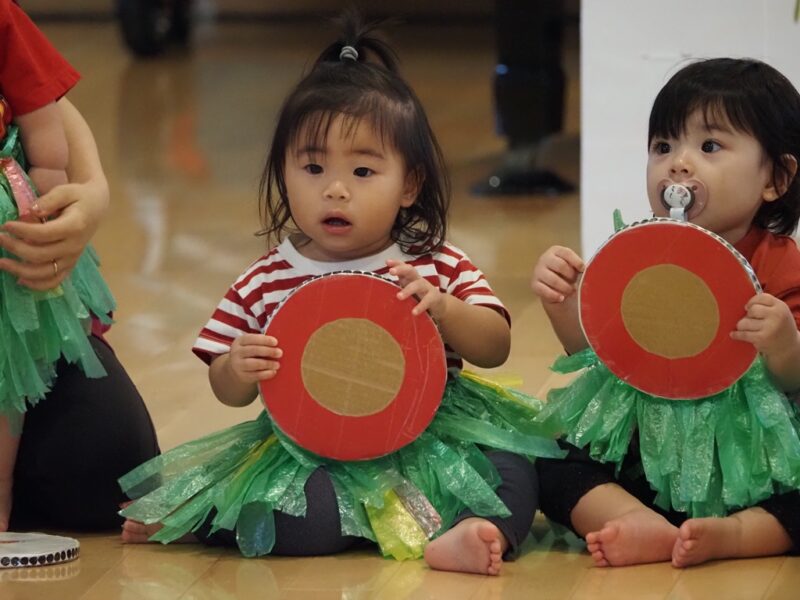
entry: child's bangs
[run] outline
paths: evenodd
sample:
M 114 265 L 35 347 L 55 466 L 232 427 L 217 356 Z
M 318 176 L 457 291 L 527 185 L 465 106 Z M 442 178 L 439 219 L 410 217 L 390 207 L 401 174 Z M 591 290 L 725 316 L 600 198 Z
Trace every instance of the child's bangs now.
M 323 151 L 334 121 L 341 116 L 342 137 L 346 140 L 353 140 L 360 125 L 367 124 L 384 147 L 388 145 L 394 149 L 400 148 L 401 112 L 395 103 L 384 97 L 374 94 L 367 94 L 359 102 L 345 106 L 328 108 L 307 113 L 299 118 L 298 125 L 294 129 L 290 147 L 308 149 L 311 153 Z
M 715 92 L 711 90 L 694 90 L 694 94 L 688 90 L 672 90 L 671 94 L 660 95 L 655 102 L 651 113 L 648 144 L 655 138 L 675 139 L 684 134 L 690 117 L 698 111 L 702 114 L 705 127 L 709 129 L 730 127 L 737 131 L 749 134 L 753 132 L 753 116 L 747 108 L 747 104 L 741 95 L 729 90 Z

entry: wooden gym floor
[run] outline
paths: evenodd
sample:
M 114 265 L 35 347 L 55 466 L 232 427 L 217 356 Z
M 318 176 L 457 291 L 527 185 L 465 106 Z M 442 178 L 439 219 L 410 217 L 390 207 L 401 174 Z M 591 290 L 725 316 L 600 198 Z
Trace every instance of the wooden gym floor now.
M 235 276 L 263 251 L 262 240 L 251 235 L 258 227 L 256 188 L 273 120 L 286 92 L 328 38 L 321 26 L 304 24 L 210 24 L 199 31 L 190 53 L 173 52 L 155 61 L 136 61 L 122 46 L 113 23 L 42 25 L 54 43 L 82 72 L 85 80 L 69 95 L 93 127 L 111 185 L 113 207 L 94 241 L 103 259 L 104 272 L 120 303 L 110 340 L 138 386 L 152 414 L 163 449 L 254 416 L 258 407 L 235 410 L 216 403 L 208 386 L 205 366 L 189 352 L 197 333 Z M 236 552 L 195 546 L 122 546 L 116 534 L 77 535 L 82 542 L 82 558 L 67 565 L 0 572 L 1 599 L 74 599 L 395 598 L 679 599 L 797 598 L 800 590 L 800 558 L 725 561 L 679 571 L 665 564 L 597 570 L 579 542 L 558 540 L 544 521 L 538 518 L 524 555 L 495 578 L 429 571 L 422 561 L 401 563 L 380 558 L 376 552 L 360 551 L 331 557 L 243 559 Z M 532 394 L 552 384 L 547 368 L 560 349 L 527 282 L 538 254 L 554 243 L 578 247 L 579 195 L 491 198 L 471 196 L 468 187 L 501 161 L 505 143 L 493 133 L 491 77 L 495 55 L 491 27 L 476 25 L 407 27 L 394 32 L 406 74 L 425 105 L 449 163 L 454 185 L 450 240 L 465 249 L 482 269 L 510 310 L 514 321 L 512 358 L 496 374 L 522 377 L 522 388 Z M 564 176 L 577 182 L 579 116 L 577 27 L 569 29 L 564 61 L 569 80 L 564 131 L 550 146 L 545 160 Z

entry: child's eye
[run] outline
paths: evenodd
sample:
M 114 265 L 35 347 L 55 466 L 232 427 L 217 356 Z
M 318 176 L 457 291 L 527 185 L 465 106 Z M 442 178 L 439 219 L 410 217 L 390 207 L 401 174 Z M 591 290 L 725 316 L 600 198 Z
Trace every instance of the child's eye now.
M 367 177 L 373 174 L 375 172 L 371 169 L 366 167 L 359 167 L 355 169 L 353 173 L 358 177 Z
M 712 153 L 717 151 L 721 149 L 721 147 L 719 143 L 715 141 L 711 140 L 707 140 L 703 142 L 701 147 L 702 151 L 706 153 Z
M 323 169 L 320 165 L 312 163 L 305 166 L 304 169 L 307 173 L 314 175 L 323 173 Z
M 657 154 L 667 154 L 671 151 L 671 147 L 669 143 L 664 141 L 655 141 L 652 146 L 652 150 Z

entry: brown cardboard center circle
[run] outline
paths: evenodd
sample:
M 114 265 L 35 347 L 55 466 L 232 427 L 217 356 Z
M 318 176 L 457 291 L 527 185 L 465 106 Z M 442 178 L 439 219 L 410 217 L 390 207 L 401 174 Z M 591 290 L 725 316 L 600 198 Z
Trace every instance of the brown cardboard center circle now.
M 671 264 L 660 264 L 642 270 L 631 279 L 622 294 L 621 313 L 624 325 L 631 338 L 644 349 L 656 355 L 671 359 L 692 357 L 704 351 L 712 342 L 716 336 L 720 320 L 719 308 L 712 292 L 702 279 L 687 269 Z
M 315 401 L 336 414 L 355 417 L 375 414 L 387 407 L 395 398 L 403 382 L 405 371 L 405 361 L 402 350 L 393 336 L 382 327 L 366 319 L 352 318 L 341 318 L 322 325 L 311 335 L 305 347 L 301 363 L 302 379 L 307 391 Z

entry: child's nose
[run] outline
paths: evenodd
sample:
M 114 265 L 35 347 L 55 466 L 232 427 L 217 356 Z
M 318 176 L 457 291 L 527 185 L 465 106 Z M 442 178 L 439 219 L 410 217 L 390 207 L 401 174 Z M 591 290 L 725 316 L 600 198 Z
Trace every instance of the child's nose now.
M 670 167 L 670 173 L 673 178 L 690 177 L 693 172 L 693 168 L 691 160 L 686 151 L 681 152 L 677 152 L 674 154 L 672 163 Z
M 336 200 L 346 200 L 350 197 L 348 189 L 341 180 L 336 179 L 330 182 L 324 192 L 325 199 Z

